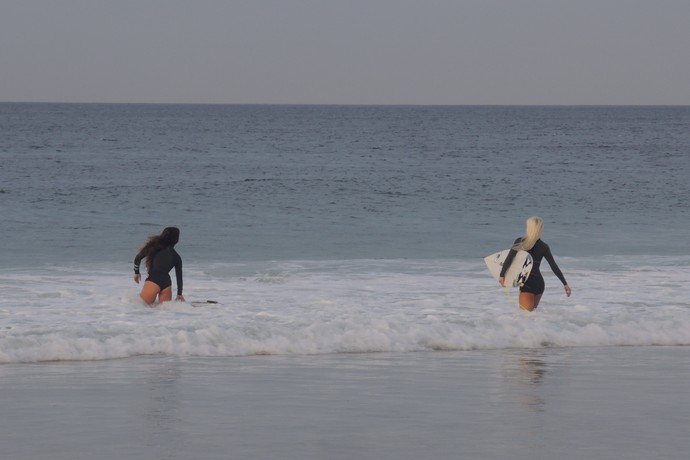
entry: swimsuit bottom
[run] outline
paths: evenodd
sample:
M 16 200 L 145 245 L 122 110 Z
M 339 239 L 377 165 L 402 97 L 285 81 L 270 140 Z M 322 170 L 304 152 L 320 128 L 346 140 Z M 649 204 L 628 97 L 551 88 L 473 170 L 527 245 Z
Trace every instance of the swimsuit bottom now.
M 520 292 L 524 292 L 531 293 L 537 295 L 542 295 L 545 289 L 545 283 L 543 278 L 541 274 L 537 272 L 538 273 L 531 273 L 524 285 L 520 287 Z
M 170 276 L 166 273 L 160 272 L 152 272 L 148 274 L 146 281 L 150 281 L 154 283 L 159 286 L 161 291 L 167 288 L 171 287 L 172 283 Z

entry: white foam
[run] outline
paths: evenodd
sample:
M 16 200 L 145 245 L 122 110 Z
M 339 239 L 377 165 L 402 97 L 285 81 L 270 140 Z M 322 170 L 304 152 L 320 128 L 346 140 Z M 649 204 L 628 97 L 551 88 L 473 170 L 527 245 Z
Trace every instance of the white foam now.
M 155 308 L 145 307 L 138 298 L 138 289 L 127 272 L 101 267 L 50 267 L 37 271 L 0 273 L 0 363 L 70 360 L 96 360 L 153 354 L 184 356 L 238 356 L 262 354 L 320 354 L 329 353 L 516 348 L 645 345 L 690 345 L 690 314 L 687 307 L 684 273 L 690 263 L 687 258 L 659 258 L 652 260 L 624 258 L 612 262 L 610 258 L 604 263 L 600 260 L 559 259 L 573 289 L 573 296 L 567 300 L 557 279 L 544 267 L 548 289 L 536 314 L 520 312 L 512 295 L 506 295 L 483 267 L 483 261 L 348 261 L 229 264 L 185 268 L 185 295 L 189 301 L 212 299 L 223 303 L 195 308 L 188 304 L 171 302 Z

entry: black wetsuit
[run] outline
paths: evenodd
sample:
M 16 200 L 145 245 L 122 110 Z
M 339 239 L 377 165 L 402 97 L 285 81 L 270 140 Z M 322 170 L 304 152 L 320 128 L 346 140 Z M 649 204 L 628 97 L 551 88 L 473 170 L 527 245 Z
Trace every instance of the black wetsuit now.
M 166 247 L 158 252 L 151 258 L 149 271 L 147 281 L 153 282 L 159 286 L 161 290 L 171 287 L 172 283 L 171 279 L 169 275 L 170 270 L 174 267 L 176 276 L 177 286 L 177 295 L 182 295 L 183 284 L 182 269 L 182 260 L 178 253 L 171 247 Z M 139 274 L 140 263 L 144 256 L 140 253 L 135 257 L 134 264 L 134 270 L 135 274 Z
M 540 262 L 545 257 L 554 273 L 564 285 L 568 285 L 565 278 L 555 261 L 551 253 L 549 246 L 540 239 L 539 239 L 532 248 L 528 251 L 533 260 L 533 266 L 529 276 L 524 285 L 520 287 L 520 291 L 540 295 L 544 292 L 545 286 L 544 280 L 540 270 Z M 503 277 L 510 266 L 517 252 L 515 249 L 511 249 L 503 265 L 500 276 Z M 515 244 L 520 243 L 524 238 L 519 238 L 515 240 Z

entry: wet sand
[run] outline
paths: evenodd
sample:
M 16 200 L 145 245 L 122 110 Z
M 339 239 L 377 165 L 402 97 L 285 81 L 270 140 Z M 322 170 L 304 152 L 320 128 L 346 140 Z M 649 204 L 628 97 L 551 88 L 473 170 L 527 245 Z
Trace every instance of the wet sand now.
M 690 347 L 595 347 L 589 348 L 452 352 L 347 354 L 291 357 L 192 358 L 142 357 L 108 361 L 0 365 L 0 442 L 5 460 L 136 459 L 375 459 L 379 460 L 468 458 L 525 460 L 546 459 L 684 459 L 690 446 L 690 392 Z

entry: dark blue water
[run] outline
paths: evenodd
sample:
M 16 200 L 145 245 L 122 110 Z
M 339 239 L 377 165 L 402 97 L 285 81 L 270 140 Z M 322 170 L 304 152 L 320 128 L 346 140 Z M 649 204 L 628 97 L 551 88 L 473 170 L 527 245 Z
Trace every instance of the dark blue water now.
M 407 107 L 0 104 L 0 226 L 2 262 L 5 266 L 87 261 L 129 261 L 144 238 L 168 225 L 180 226 L 185 255 L 199 261 L 387 258 L 443 259 L 480 257 L 498 249 L 522 233 L 525 219 L 534 213 L 546 219 L 545 238 L 559 255 L 581 256 L 688 253 L 688 197 L 690 193 L 690 107 Z

